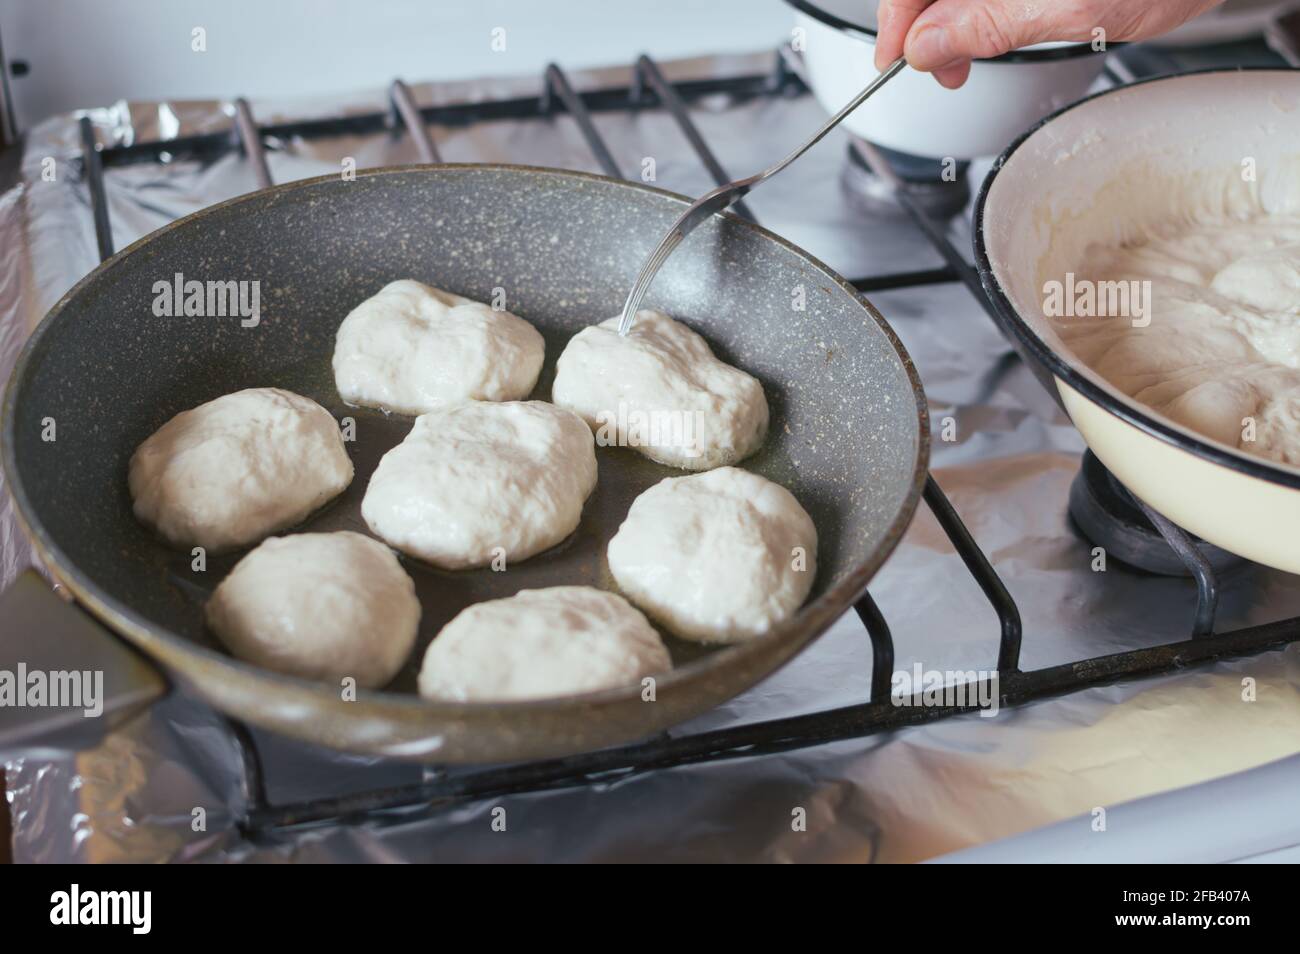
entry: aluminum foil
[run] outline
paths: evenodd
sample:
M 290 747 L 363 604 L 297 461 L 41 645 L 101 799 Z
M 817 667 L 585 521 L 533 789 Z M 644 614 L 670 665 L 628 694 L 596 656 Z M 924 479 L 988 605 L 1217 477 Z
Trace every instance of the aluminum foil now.
M 244 800 L 238 753 L 223 718 L 179 692 L 87 752 L 28 752 L 5 763 L 16 861 L 355 861 L 436 860 L 917 861 L 1052 825 L 1088 825 L 1096 810 L 1174 790 L 1216 812 L 1225 810 L 1215 788 L 1188 788 L 1300 752 L 1300 649 L 1291 649 L 1003 711 L 779 755 L 679 768 L 582 788 L 497 798 L 428 813 L 401 813 L 373 822 L 245 838 L 233 827 Z M 1017 600 L 1026 624 L 1022 666 L 1034 668 L 1170 641 L 1190 629 L 1194 591 L 1190 582 L 1150 577 L 1113 565 L 1094 573 L 1091 549 L 1067 523 L 1066 494 L 1079 462 L 1081 440 L 961 285 L 940 285 L 873 295 L 919 366 L 932 405 L 935 474 Z M 25 336 L 57 297 L 97 263 L 74 116 L 60 116 L 29 132 L 19 178 L 0 193 L 0 375 L 6 378 Z M 924 510 L 870 588 L 895 633 L 898 669 L 993 669 L 998 645 L 996 618 L 928 512 Z M 749 200 L 759 220 L 851 277 L 938 266 L 940 259 L 905 217 L 866 210 L 841 191 L 847 140 L 834 137 Z M 682 733 L 863 701 L 871 676 L 870 647 L 862 625 L 850 615 L 794 662 L 747 694 L 675 731 Z M 178 161 L 110 169 L 106 180 L 117 248 L 175 218 L 255 186 L 248 164 L 233 152 L 207 165 Z M 735 102 L 719 96 L 698 106 L 696 120 L 726 169 L 741 175 L 771 163 L 824 118 L 810 96 Z M 258 733 L 272 799 L 281 802 L 416 781 L 426 769 L 313 749 Z M 510 161 L 599 171 L 571 120 L 560 118 L 485 123 L 432 131 L 443 157 L 455 161 Z M 670 118 L 658 109 L 599 115 L 597 123 L 626 172 L 654 156 L 659 186 L 697 194 L 713 184 Z M 103 143 L 123 143 L 231 127 L 230 110 L 219 102 L 122 103 L 88 112 Z M 334 171 L 348 155 L 364 167 L 415 161 L 410 139 L 385 135 L 274 144 L 270 166 L 277 182 Z M 1247 566 L 1226 578 L 1219 619 L 1220 629 L 1300 614 L 1300 578 Z M 338 115 L 386 107 L 382 92 L 331 101 L 253 104 L 258 119 Z M 538 78 L 415 87 L 420 104 L 536 93 Z M 32 558 L 5 497 L 0 506 L 0 578 L 6 585 Z M 668 63 L 673 78 L 767 70 L 770 54 Z M 1110 844 L 1155 861 L 1170 839 L 1138 823 L 1109 830 Z M 1243 807 L 1238 819 L 1261 851 L 1286 831 Z M 578 88 L 627 82 L 626 69 L 573 74 Z M 966 222 L 953 225 L 959 248 L 969 248 Z M 55 159 L 56 181 L 41 178 L 45 157 Z M 1255 680 L 1255 702 L 1242 700 L 1245 677 Z M 195 831 L 194 808 L 206 812 L 205 830 Z M 807 830 L 791 823 L 802 808 Z

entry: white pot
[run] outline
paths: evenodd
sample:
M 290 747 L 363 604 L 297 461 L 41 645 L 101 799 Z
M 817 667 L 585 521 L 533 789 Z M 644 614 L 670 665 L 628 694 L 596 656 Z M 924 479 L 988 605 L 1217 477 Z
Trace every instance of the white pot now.
M 1105 54 L 1079 44 L 1055 44 L 1029 48 L 1000 58 L 974 62 L 967 84 L 957 90 L 945 90 L 929 75 L 905 69 L 843 123 L 851 132 L 881 146 L 918 156 L 963 159 L 997 154 L 1035 121 L 1084 95 L 1103 68 Z M 828 112 L 836 112 L 879 73 L 873 65 L 875 36 L 865 29 L 855 29 L 813 4 L 796 4 L 807 76 L 814 95 Z

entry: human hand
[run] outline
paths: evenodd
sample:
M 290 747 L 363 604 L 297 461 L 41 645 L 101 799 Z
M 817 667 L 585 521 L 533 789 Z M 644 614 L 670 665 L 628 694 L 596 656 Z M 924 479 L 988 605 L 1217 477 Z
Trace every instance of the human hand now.
M 943 86 L 954 89 L 966 82 L 972 59 L 995 57 L 1022 46 L 1051 41 L 1091 42 L 1100 27 L 1106 42 L 1141 40 L 1165 33 L 1218 4 L 1222 0 L 879 0 L 875 64 L 881 70 L 903 54 L 914 69 L 932 73 Z

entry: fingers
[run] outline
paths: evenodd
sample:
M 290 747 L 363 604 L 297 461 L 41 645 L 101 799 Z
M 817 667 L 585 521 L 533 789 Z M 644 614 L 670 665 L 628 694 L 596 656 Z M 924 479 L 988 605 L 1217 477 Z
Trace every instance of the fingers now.
M 971 70 L 971 62 L 968 61 L 951 66 L 943 67 L 934 71 L 933 75 L 938 82 L 947 89 L 957 89 L 965 83 Z
M 875 64 L 877 69 L 883 71 L 886 67 L 903 54 L 905 40 L 909 30 L 919 15 L 936 0 L 880 0 L 877 15 L 877 38 L 875 52 Z
M 911 67 L 933 73 L 940 83 L 951 90 L 965 83 L 972 60 L 996 57 L 1025 46 L 1048 41 L 1085 42 L 1094 39 L 1094 30 L 1112 41 L 1142 39 L 1161 34 L 1216 5 L 1219 0 L 1072 0 L 879 0 L 876 68 L 883 69 L 904 52 Z
M 1056 0 L 937 0 L 916 17 L 906 36 L 905 49 L 909 64 L 918 70 L 936 72 L 977 59 L 996 57 L 1019 47 L 1049 40 L 1083 40 L 1090 36 L 1083 25 L 1074 23 L 1070 4 L 1063 4 Z

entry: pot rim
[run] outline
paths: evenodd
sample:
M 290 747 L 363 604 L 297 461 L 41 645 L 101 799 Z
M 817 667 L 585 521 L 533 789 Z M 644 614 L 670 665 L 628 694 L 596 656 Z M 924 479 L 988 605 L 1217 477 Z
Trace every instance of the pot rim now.
M 1197 457 L 1260 480 L 1300 490 L 1300 469 L 1248 454 L 1191 431 L 1113 389 L 1110 385 L 1067 353 L 1050 347 L 1018 312 L 995 276 L 985 241 L 985 211 L 993 182 L 1016 151 L 1043 127 L 1064 114 L 1100 98 L 1139 86 L 1210 74 L 1273 73 L 1294 74 L 1299 71 L 1285 67 L 1261 66 L 1217 67 L 1161 74 L 1093 93 L 1047 115 L 1024 131 L 998 156 L 980 188 L 974 209 L 973 239 L 976 268 L 1002 332 L 1017 341 L 1059 381 L 1108 412 L 1145 433 Z

